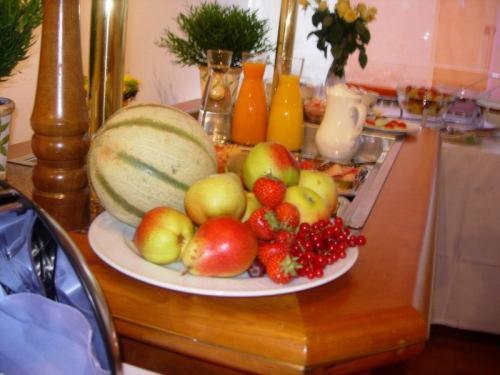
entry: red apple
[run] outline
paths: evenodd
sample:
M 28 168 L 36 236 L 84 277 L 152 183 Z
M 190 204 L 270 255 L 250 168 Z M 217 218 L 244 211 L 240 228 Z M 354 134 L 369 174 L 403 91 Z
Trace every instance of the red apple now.
M 293 156 L 283 145 L 273 142 L 264 142 L 258 144 L 251 149 L 244 162 L 243 167 L 243 178 L 246 189 L 252 191 L 253 183 L 260 177 L 267 175 L 271 175 L 283 181 L 287 186 L 296 185 L 299 178 L 299 170 L 298 165 Z
M 147 260 L 159 264 L 167 264 L 177 260 L 185 246 L 186 246 L 193 236 L 194 229 L 191 220 L 184 214 L 172 208 L 166 207 L 158 207 L 149 211 L 145 214 L 136 230 L 133 241 L 143 257 Z
M 300 221 L 301 223 L 305 222 L 311 224 L 324 219 L 328 219 L 330 215 L 325 201 L 315 192 L 307 187 L 299 186 L 292 186 L 287 188 L 284 200 L 296 206 L 300 214 Z
M 184 264 L 189 272 L 194 275 L 224 277 L 231 277 L 246 271 L 256 257 L 258 245 L 256 239 L 249 226 L 232 217 L 227 216 L 209 219 L 203 224 L 199 228 L 192 239 L 183 251 L 181 257 Z

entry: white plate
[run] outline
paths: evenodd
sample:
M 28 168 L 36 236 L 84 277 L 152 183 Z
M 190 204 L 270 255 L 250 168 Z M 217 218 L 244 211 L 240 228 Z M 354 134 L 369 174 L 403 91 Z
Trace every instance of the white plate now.
M 245 274 L 231 278 L 216 278 L 195 276 L 187 274 L 182 275 L 183 265 L 179 262 L 165 266 L 160 266 L 149 262 L 140 257 L 127 243 L 133 236 L 134 228 L 118 221 L 105 211 L 97 217 L 91 224 L 88 235 L 90 244 L 96 254 L 107 264 L 131 277 L 156 286 L 177 291 L 203 295 L 231 297 L 247 297 L 277 295 L 305 290 L 325 284 L 339 277 L 352 267 L 358 256 L 358 247 L 348 249 L 346 258 L 342 259 L 332 265 L 325 267 L 323 278 L 310 280 L 304 277 L 297 278 L 284 285 L 276 284 L 266 277 L 256 278 L 250 278 Z
M 373 130 L 382 132 L 387 133 L 399 135 L 408 134 L 412 134 L 418 132 L 420 128 L 420 124 L 415 122 L 412 122 L 407 120 L 403 120 L 387 118 L 387 122 L 392 121 L 390 120 L 395 120 L 404 122 L 407 126 L 407 127 L 403 129 L 401 128 L 397 128 L 393 129 L 387 128 L 380 126 L 376 126 L 368 124 L 365 124 L 364 128 L 368 130 Z

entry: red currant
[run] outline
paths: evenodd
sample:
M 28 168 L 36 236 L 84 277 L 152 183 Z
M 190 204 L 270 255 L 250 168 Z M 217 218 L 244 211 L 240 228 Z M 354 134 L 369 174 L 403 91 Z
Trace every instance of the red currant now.
M 307 233 L 310 232 L 311 228 L 310 224 L 308 223 L 301 223 L 299 227 L 299 232 L 303 232 Z
M 340 227 L 344 226 L 343 225 L 343 221 L 342 218 L 341 218 L 337 216 L 336 218 L 335 216 L 334 223 L 334 224 Z
M 364 246 L 366 243 L 366 239 L 364 235 L 359 235 L 356 239 L 356 244 L 359 246 Z

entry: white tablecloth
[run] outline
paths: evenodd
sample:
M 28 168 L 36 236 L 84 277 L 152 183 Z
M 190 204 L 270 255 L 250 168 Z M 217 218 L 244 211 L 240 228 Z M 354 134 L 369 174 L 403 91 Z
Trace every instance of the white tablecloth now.
M 487 139 L 479 146 L 471 146 L 442 143 L 439 188 L 439 203 L 437 231 L 437 255 L 433 293 L 432 322 L 459 328 L 500 334 L 500 139 L 495 140 Z

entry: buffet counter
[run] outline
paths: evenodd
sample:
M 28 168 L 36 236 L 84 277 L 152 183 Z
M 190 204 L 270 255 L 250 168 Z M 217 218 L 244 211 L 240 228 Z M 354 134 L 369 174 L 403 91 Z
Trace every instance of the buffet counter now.
M 274 296 L 247 298 L 210 297 L 177 292 L 147 284 L 129 277 L 102 262 L 90 248 L 86 233 L 69 233 L 87 260 L 89 266 L 102 288 L 112 313 L 119 336 L 124 361 L 143 368 L 164 372 L 175 371 L 227 374 L 241 372 L 293 374 L 321 370 L 336 373 L 361 371 L 402 360 L 418 354 L 424 347 L 429 334 L 431 289 L 433 275 L 434 243 L 440 139 L 437 131 L 423 128 L 418 134 L 405 139 L 362 231 L 368 242 L 360 251 L 357 261 L 347 273 L 330 283 L 300 292 Z M 8 181 L 29 196 L 31 191 L 31 167 L 8 164 Z M 28 143 L 11 146 L 10 158 L 26 153 L 29 147 Z

